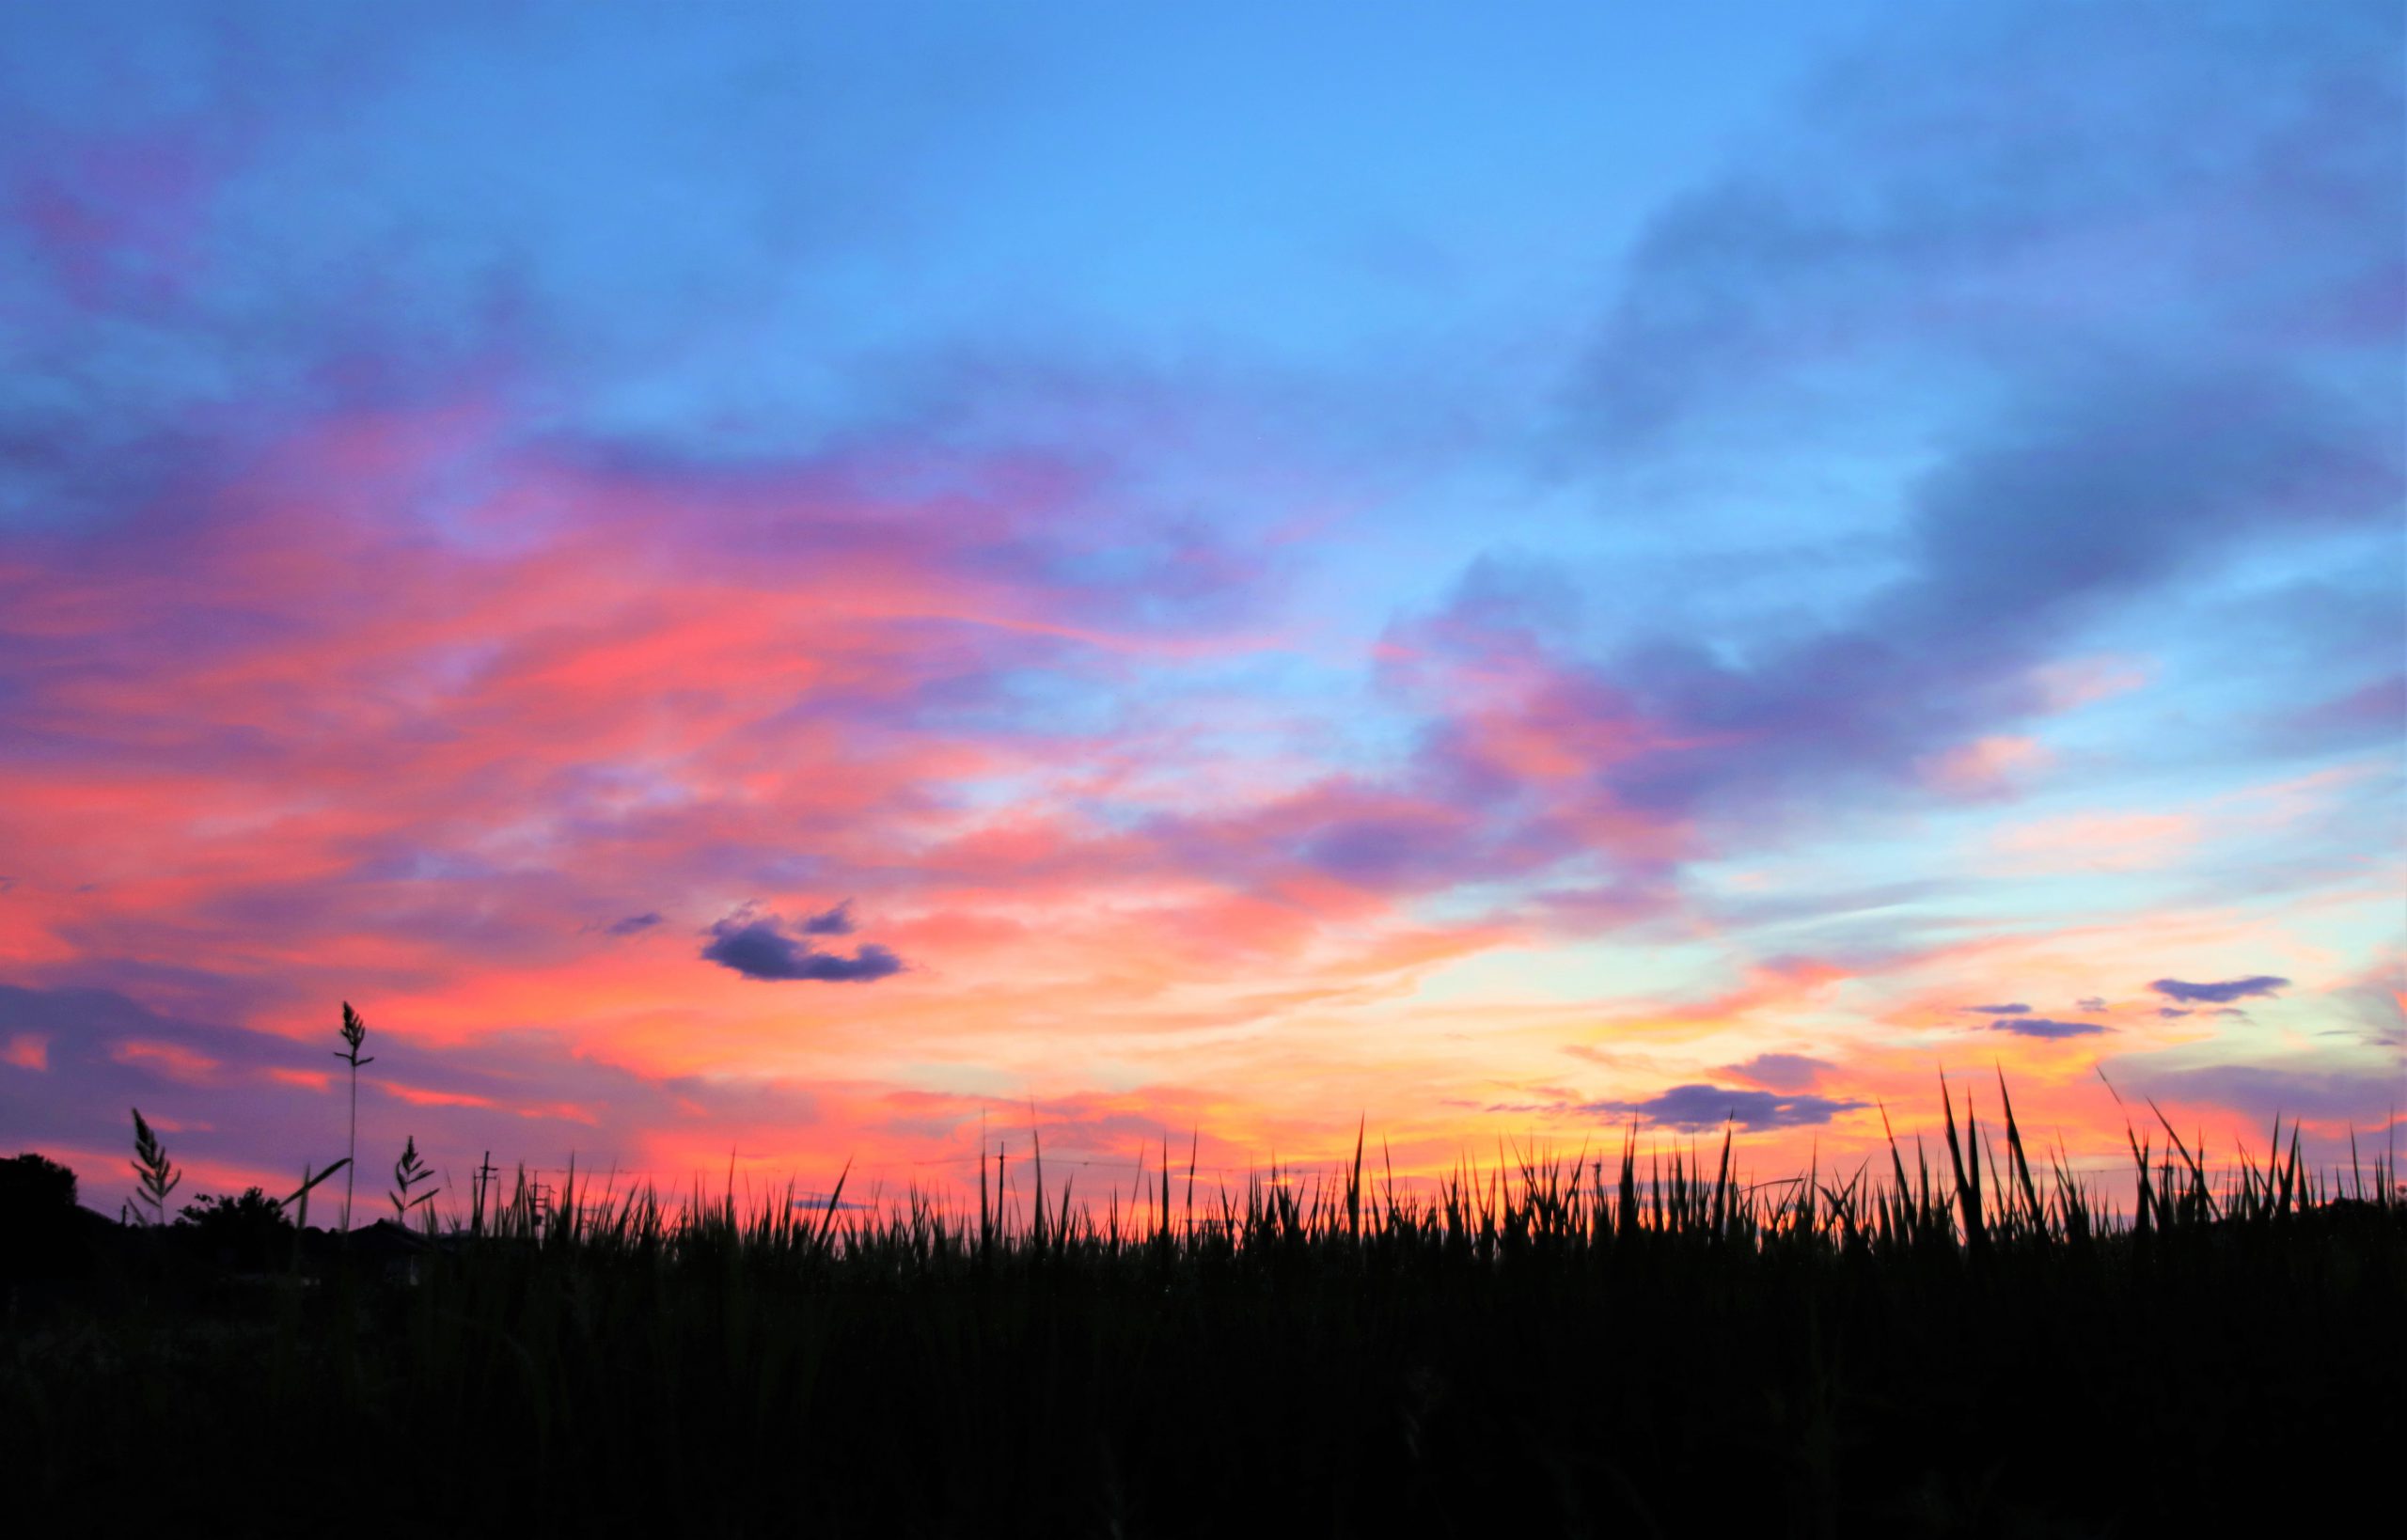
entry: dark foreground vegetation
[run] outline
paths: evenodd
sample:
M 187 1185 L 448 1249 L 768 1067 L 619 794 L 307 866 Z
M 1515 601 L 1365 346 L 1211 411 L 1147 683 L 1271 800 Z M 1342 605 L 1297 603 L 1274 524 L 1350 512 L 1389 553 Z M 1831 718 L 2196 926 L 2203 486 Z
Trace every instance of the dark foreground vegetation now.
M 72 1515 L 63 1532 L 588 1533 L 914 1535 L 2212 1534 L 2338 1519 L 2382 1533 L 2397 1519 L 2407 1368 L 2407 1210 L 2387 1163 L 2315 1172 L 2289 1147 L 2214 1170 L 2185 1143 L 2135 1141 L 2137 1209 L 2116 1213 L 2061 1169 L 2033 1170 L 2010 1118 L 1998 1139 L 1950 1111 L 1944 1152 L 1893 1151 L 1886 1168 L 1744 1188 L 1722 1154 L 1523 1162 L 1414 1195 L 1362 1162 L 1315 1179 L 1269 1173 L 1238 1195 L 1201 1189 L 1174 1163 L 1111 1195 L 1053 1193 L 1034 1171 L 982 1181 L 980 1209 L 662 1200 L 574 1186 L 542 1206 L 527 1188 L 441 1226 L 396 1194 L 404 1216 L 347 1236 L 294 1229 L 263 1196 L 187 1205 L 183 1224 L 121 1225 L 40 1196 L 58 1182 L 24 1158 L 9 1164 L 11 1257 L 0 1422 L 19 1514 Z

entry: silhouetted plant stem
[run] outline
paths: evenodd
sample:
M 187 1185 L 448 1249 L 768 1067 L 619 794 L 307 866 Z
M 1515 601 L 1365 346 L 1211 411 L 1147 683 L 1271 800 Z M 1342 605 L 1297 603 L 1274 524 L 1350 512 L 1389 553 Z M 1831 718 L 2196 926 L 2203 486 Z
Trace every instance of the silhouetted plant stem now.
M 347 1045 L 346 1050 L 337 1052 L 335 1056 L 347 1061 L 351 1068 L 349 1139 L 344 1165 L 349 1169 L 356 1156 L 356 1097 L 358 1070 L 363 1064 L 374 1062 L 372 1057 L 363 1059 L 359 1052 L 366 1031 L 364 1021 L 347 1000 L 341 1005 L 342 1020 L 340 1033 Z M 342 1229 L 347 1234 L 351 1224 L 354 1171 L 347 1171 L 345 1196 L 342 1214 Z

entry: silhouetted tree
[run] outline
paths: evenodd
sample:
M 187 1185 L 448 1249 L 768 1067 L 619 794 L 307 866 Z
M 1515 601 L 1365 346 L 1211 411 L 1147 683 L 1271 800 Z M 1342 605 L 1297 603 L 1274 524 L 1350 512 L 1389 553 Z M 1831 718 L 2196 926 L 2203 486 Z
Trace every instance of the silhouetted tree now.
M 34 1153 L 24 1153 L 0 1162 L 0 1220 L 9 1229 L 41 1216 L 73 1208 L 77 1195 L 77 1178 L 71 1169 Z
M 77 1183 L 73 1171 L 38 1154 L 26 1153 L 0 1162 L 0 1253 L 8 1260 L 0 1272 L 12 1279 L 54 1275 L 69 1270 L 81 1248 L 75 1224 Z

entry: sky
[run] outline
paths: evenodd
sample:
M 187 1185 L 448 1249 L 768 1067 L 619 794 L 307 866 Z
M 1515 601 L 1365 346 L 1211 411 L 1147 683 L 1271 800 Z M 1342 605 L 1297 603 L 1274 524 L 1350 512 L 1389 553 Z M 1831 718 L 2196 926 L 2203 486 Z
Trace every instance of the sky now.
M 959 1187 L 983 1147 L 1044 1148 L 1091 1192 L 1189 1150 L 1209 1177 L 1349 1154 L 1358 1125 L 1407 1173 L 1518 1150 L 1735 1139 L 1746 1170 L 1778 1175 L 1937 1124 L 1942 1074 L 2083 1169 L 2111 1170 L 2147 1097 L 2219 1155 L 2298 1118 L 2320 1158 L 2395 1139 L 2407 1100 L 2407 27 L 2396 4 L 1789 5 L 182 5 L 8 8 L 0 37 L 0 1142 L 66 1159 L 114 1212 L 134 1106 L 205 1190 L 289 1186 L 346 1149 L 340 1002 L 370 1024 L 357 1096 L 363 1198 L 409 1137 L 458 1192 L 480 1159 L 646 1180 Z

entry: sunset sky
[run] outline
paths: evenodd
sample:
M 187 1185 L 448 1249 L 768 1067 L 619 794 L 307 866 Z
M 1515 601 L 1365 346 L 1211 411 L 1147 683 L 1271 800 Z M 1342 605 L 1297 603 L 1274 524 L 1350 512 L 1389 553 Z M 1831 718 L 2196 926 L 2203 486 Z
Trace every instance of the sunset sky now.
M 959 1183 L 984 1133 L 1105 1185 L 1165 1138 L 1215 1171 L 1349 1153 L 1359 1119 L 1412 1171 L 1509 1147 L 1737 1136 L 1765 1175 L 1936 1122 L 1942 1068 L 2086 1165 L 2111 1164 L 2143 1094 L 2219 1150 L 2300 1116 L 2326 1156 L 2407 1110 L 2407 146 L 2395 4 L 813 5 L 8 6 L 0 33 L 0 1143 L 65 1158 L 114 1213 L 134 1105 L 206 1189 L 283 1184 L 344 1149 L 339 1002 L 370 1025 L 359 1095 L 364 1194 L 411 1134 L 458 1187 L 480 1156 L 658 1178 Z

